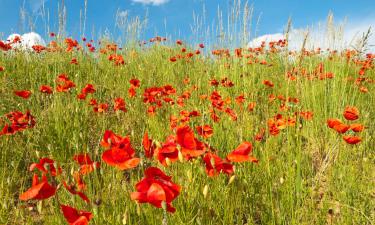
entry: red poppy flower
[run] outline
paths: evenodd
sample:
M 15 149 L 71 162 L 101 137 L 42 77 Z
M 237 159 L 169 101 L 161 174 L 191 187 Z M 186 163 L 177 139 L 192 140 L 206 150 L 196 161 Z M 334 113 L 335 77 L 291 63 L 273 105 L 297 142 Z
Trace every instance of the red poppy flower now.
M 240 95 L 235 98 L 236 103 L 240 105 L 242 105 L 245 101 L 246 99 L 243 94 Z
M 89 104 L 89 105 L 94 106 L 98 104 L 96 99 L 90 99 Z
M 108 165 L 113 166 L 121 170 L 131 169 L 135 167 L 139 164 L 140 160 L 139 158 L 134 158 L 135 152 L 131 145 L 129 136 L 123 138 L 115 134 L 111 131 L 106 131 L 104 135 L 103 139 L 101 143 L 103 147 L 109 147 L 109 149 L 102 153 L 102 157 L 103 161 L 107 163 Z
M 91 212 L 90 212 L 79 210 L 76 209 L 66 205 L 60 205 L 61 209 L 66 220 L 70 225 L 87 225 L 92 218 L 93 216 Z
M 128 112 L 127 111 L 125 103 L 125 100 L 122 98 L 116 98 L 114 101 L 114 111 L 116 111 L 120 110 L 124 112 Z
M 365 128 L 365 126 L 361 124 L 357 123 L 353 124 L 351 124 L 350 127 L 351 130 L 355 132 L 362 132 Z
M 107 111 L 109 106 L 107 105 L 109 104 L 104 103 L 100 103 L 102 104 L 95 105 L 93 109 L 94 111 L 95 112 L 102 113 Z
M 263 140 L 264 138 L 265 133 L 265 129 L 263 128 L 261 128 L 259 132 L 256 134 L 254 140 L 259 142 Z
M 131 98 L 136 96 L 136 91 L 135 87 L 131 86 L 133 87 L 130 87 L 128 90 L 128 94 L 130 98 L 131 96 Z
M 312 113 L 314 112 L 308 111 L 304 111 L 306 112 L 301 112 L 299 113 L 301 117 L 305 119 L 306 120 L 311 120 L 312 119 L 314 114 Z
M 214 110 L 211 110 L 210 118 L 216 123 L 220 121 L 220 117 L 218 116 Z
M 10 125 L 6 124 L 1 130 L 0 132 L 0 136 L 5 135 L 12 135 L 16 133 L 18 131 L 17 128 L 12 125 Z
M 81 93 L 88 94 L 90 93 L 91 94 L 95 93 L 96 91 L 93 85 L 91 84 L 87 84 L 81 91 Z
M 152 141 L 152 139 L 149 139 L 147 130 L 144 135 L 142 143 L 145 153 L 145 157 L 148 158 L 152 158 L 154 154 L 154 152 L 156 148 L 155 142 L 154 144 Z
M 347 125 L 343 123 L 339 123 L 341 124 L 337 124 L 332 128 L 335 130 L 339 133 L 341 134 L 345 133 L 350 129 L 350 125 Z
M 75 171 L 72 176 L 73 176 L 74 179 L 77 187 L 79 191 L 87 189 L 86 188 L 86 184 L 82 178 L 82 175 L 80 173 Z
M 78 60 L 76 58 L 72 58 L 70 62 L 70 64 L 74 65 L 78 65 Z
M 254 157 L 249 155 L 252 151 L 252 144 L 249 142 L 242 142 L 237 148 L 227 155 L 227 160 L 233 162 L 247 162 L 245 161 L 253 162 L 257 163 L 259 161 Z
M 0 136 L 3 135 L 11 135 L 17 132 L 30 128 L 34 127 L 36 122 L 35 122 L 34 118 L 30 113 L 28 110 L 24 115 L 23 113 L 18 111 L 7 113 L 6 116 L 12 124 L 6 124 L 0 132 Z
M 360 137 L 354 136 L 343 136 L 343 139 L 349 144 L 354 145 L 360 142 L 361 142 L 362 139 Z
M 352 107 L 348 106 L 345 109 L 345 110 L 343 114 L 345 118 L 346 119 L 351 121 L 353 120 L 357 120 L 359 117 L 359 111 L 356 107 Z
M 167 207 L 167 211 L 171 212 L 175 212 L 175 208 L 171 204 L 174 199 L 180 194 L 181 188 L 180 186 L 172 182 L 171 177 L 166 175 L 163 171 L 155 167 L 150 167 L 144 171 L 145 177 L 141 181 L 136 184 L 136 188 L 137 192 L 133 192 L 131 195 L 131 199 L 139 202 L 140 203 L 149 203 L 153 205 L 158 208 L 162 208 L 162 202 L 165 202 Z
M 250 112 L 254 111 L 254 109 L 256 106 L 256 102 L 253 102 L 249 103 L 249 104 L 247 108 L 249 112 Z
M 75 87 L 76 85 L 70 80 L 69 79 L 65 74 L 60 74 L 56 79 L 57 86 L 56 89 L 59 92 L 66 92 L 70 90 L 70 89 Z
M 331 128 L 332 128 L 337 125 L 342 124 L 341 120 L 337 119 L 328 119 L 327 122 L 328 127 Z
M 155 149 L 155 154 L 157 158 L 162 165 L 167 166 L 166 160 L 167 158 L 172 162 L 174 162 L 178 160 L 178 152 L 176 140 L 175 136 L 171 136 L 173 135 L 167 137 L 165 142 L 163 143 L 161 147 Z
M 218 86 L 219 84 L 219 82 L 217 80 L 213 79 L 211 80 L 210 81 L 210 85 L 213 86 Z
M 12 48 L 12 47 L 9 43 L 5 43 L 2 41 L 0 41 L 0 50 L 5 51 L 11 50 Z
M 27 90 L 23 90 L 19 91 L 14 91 L 14 94 L 25 99 L 27 99 L 31 96 L 31 92 Z
M 83 200 L 88 203 L 90 202 L 89 198 L 84 193 L 80 191 L 77 191 L 75 185 L 71 184 L 73 185 L 69 185 L 64 181 L 62 181 L 64 187 L 67 191 L 73 195 L 77 195 Z
M 273 82 L 268 80 L 265 80 L 264 79 L 263 84 L 269 87 L 274 87 L 274 86 Z
M 41 85 L 39 89 L 40 91 L 40 92 L 48 94 L 52 94 L 52 91 L 53 93 L 52 87 L 46 85 L 42 85 L 42 87 Z
M 129 81 L 132 87 L 136 88 L 140 87 L 140 81 L 139 80 L 134 78 L 135 79 L 132 79 Z
M 204 126 L 197 126 L 196 129 L 199 135 L 200 135 L 205 138 L 208 138 L 212 136 L 213 134 L 213 128 L 212 130 L 211 126 L 207 125 L 202 125 Z
M 238 119 L 237 115 L 234 110 L 228 107 L 228 108 L 225 109 L 225 112 L 230 116 L 233 121 L 237 121 L 237 117 Z
M 196 157 L 201 155 L 205 153 L 205 146 L 194 137 L 194 133 L 192 129 L 188 126 L 182 126 L 184 127 L 179 127 L 176 132 L 177 138 L 177 142 L 180 146 L 181 148 L 181 152 L 184 156 L 188 158 L 192 157 Z
M 33 199 L 37 200 L 41 200 L 49 198 L 56 194 L 56 187 L 50 185 L 48 182 L 46 175 L 43 174 L 40 182 L 37 174 L 34 174 L 32 182 L 32 186 L 26 192 L 22 193 L 19 197 L 20 200 L 25 201 Z
M 35 163 L 31 164 L 29 170 L 32 171 L 36 168 L 44 174 L 50 173 L 52 177 L 53 176 L 56 176 L 62 173 L 62 168 L 60 167 L 55 168 L 55 161 L 51 159 L 47 158 L 41 158 L 39 162 L 40 163 Z
M 123 56 L 118 54 L 113 54 L 109 55 L 108 59 L 109 61 L 113 61 L 116 66 L 124 65 L 125 63 Z
M 232 174 L 234 172 L 234 168 L 233 165 L 223 160 L 218 156 L 216 154 L 208 152 L 203 158 L 204 163 L 205 161 L 206 171 L 207 175 L 211 177 L 219 175 L 220 173 L 224 173 L 228 175 Z
M 87 153 L 82 154 L 74 155 L 73 160 L 77 162 L 80 166 L 80 171 L 79 169 L 80 174 L 85 175 L 90 173 L 94 171 L 94 169 L 99 168 L 100 168 L 100 163 L 98 162 L 93 162 L 90 157 Z
M 83 93 L 81 93 L 77 95 L 77 98 L 82 100 L 86 99 L 86 97 L 87 95 Z

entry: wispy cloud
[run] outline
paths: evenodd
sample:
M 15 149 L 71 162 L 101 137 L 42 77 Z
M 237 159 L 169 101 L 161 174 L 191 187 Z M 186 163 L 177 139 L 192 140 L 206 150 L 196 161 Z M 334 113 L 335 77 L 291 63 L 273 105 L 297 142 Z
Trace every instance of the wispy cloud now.
M 136 3 L 148 4 L 157 5 L 155 6 L 160 5 L 167 3 L 170 0 L 131 0 Z
M 49 0 L 30 0 L 28 1 L 31 9 L 33 13 L 37 13 L 41 7 L 42 7 L 44 3 L 48 1 Z

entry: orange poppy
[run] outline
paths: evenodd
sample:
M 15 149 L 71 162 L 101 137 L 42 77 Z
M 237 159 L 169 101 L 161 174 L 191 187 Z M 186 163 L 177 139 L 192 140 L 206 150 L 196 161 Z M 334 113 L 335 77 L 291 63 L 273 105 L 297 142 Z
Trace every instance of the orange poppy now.
M 149 203 L 158 208 L 162 208 L 162 202 L 166 202 L 167 211 L 173 213 L 177 210 L 171 204 L 173 200 L 177 198 L 181 190 L 180 186 L 172 182 L 171 177 L 166 175 L 163 171 L 155 167 L 149 167 L 144 171 L 145 177 L 136 184 L 136 188 L 137 192 L 131 193 L 131 199 L 136 201 L 140 203 Z
M 99 168 L 100 168 L 100 163 L 98 162 L 93 162 L 90 157 L 87 153 L 83 153 L 85 154 L 80 154 L 74 155 L 73 160 L 77 162 L 80 166 L 80 171 L 79 169 L 80 174 L 85 175 L 90 173 L 94 171 L 94 169 Z
M 53 186 L 49 184 L 47 178 L 45 174 L 42 175 L 42 179 L 39 181 L 37 174 L 34 174 L 31 188 L 30 188 L 19 196 L 19 199 L 23 201 L 32 200 L 30 199 L 41 200 L 46 199 L 52 197 L 56 192 L 56 187 Z
M 196 129 L 199 135 L 200 135 L 205 138 L 208 138 L 212 136 L 213 134 L 213 128 L 212 130 L 211 126 L 207 125 L 202 125 L 204 126 L 197 126 Z
M 162 145 L 162 146 L 155 149 L 155 155 L 159 161 L 163 166 L 167 166 L 167 161 L 166 163 L 167 158 L 172 162 L 174 162 L 178 160 L 178 155 L 179 153 L 177 148 L 176 137 L 172 135 L 167 137 L 165 142 Z
M 71 225 L 87 225 L 92 218 L 93 216 L 91 212 L 90 212 L 79 210 L 76 209 L 66 205 L 61 205 L 60 207 L 67 222 Z
M 27 90 L 22 90 L 18 91 L 14 91 L 14 94 L 25 99 L 27 99 L 31 96 L 31 92 Z
M 154 144 L 152 140 L 153 139 L 149 139 L 147 130 L 144 134 L 144 135 L 142 143 L 145 153 L 145 157 L 148 158 L 152 158 L 154 154 L 154 152 L 156 148 L 155 142 Z
M 129 136 L 124 137 L 124 138 L 120 136 L 115 134 L 111 131 L 107 130 L 104 135 L 103 139 L 101 143 L 102 146 L 108 148 L 107 150 L 103 152 L 102 157 L 103 161 L 107 163 L 108 165 L 113 166 L 121 170 L 131 169 L 135 167 L 139 164 L 140 160 L 139 158 L 135 158 L 135 152 L 131 145 Z
M 201 155 L 205 153 L 205 148 L 203 144 L 204 143 L 199 142 L 194 136 L 193 130 L 188 126 L 182 126 L 177 129 L 176 134 L 177 138 L 177 142 L 180 146 L 181 148 L 181 152 L 184 156 L 188 158 L 192 157 L 196 157 Z
M 211 177 L 219 175 L 220 173 L 224 173 L 228 175 L 231 175 L 234 171 L 234 166 L 228 162 L 226 161 L 225 161 L 215 154 L 209 152 L 208 154 L 207 152 L 203 158 L 206 168 L 206 171 L 207 175 Z
M 249 155 L 252 151 L 252 144 L 249 142 L 242 142 L 237 148 L 227 155 L 227 160 L 233 162 L 247 162 L 245 161 L 253 162 L 257 163 L 259 161 L 254 157 Z
M 343 138 L 345 141 L 346 142 L 349 144 L 354 145 L 360 142 L 361 142 L 362 139 L 360 137 L 356 136 L 351 136 L 347 135 L 349 136 L 344 136 Z
M 52 87 L 46 85 L 42 85 L 42 87 L 41 85 L 39 89 L 40 91 L 40 92 L 48 94 L 52 94 L 52 91 L 53 93 Z
M 361 124 L 357 123 L 353 124 L 351 124 L 350 127 L 351 130 L 355 132 L 362 132 L 365 128 L 365 126 Z
M 337 119 L 328 119 L 327 122 L 328 127 L 331 128 L 332 128 L 337 125 L 342 124 L 341 120 Z
M 353 107 L 347 106 L 344 111 L 343 116 L 344 114 L 345 119 L 352 121 L 353 120 L 357 120 L 359 117 L 359 110 L 355 107 Z

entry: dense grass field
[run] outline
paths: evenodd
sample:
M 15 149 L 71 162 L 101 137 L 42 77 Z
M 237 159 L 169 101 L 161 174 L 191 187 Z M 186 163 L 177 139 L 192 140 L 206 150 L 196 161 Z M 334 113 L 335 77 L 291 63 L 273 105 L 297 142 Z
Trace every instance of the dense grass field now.
M 203 45 L 191 46 L 181 41 L 163 41 L 156 38 L 146 44 L 122 49 L 111 43 L 91 43 L 96 49 L 87 47 L 88 42 L 68 40 L 55 43 L 46 49 L 37 46 L 33 52 L 9 50 L 3 45 L 0 52 L 0 177 L 0 224 L 87 224 L 156 224 L 373 224 L 375 220 L 375 138 L 375 74 L 372 54 L 360 54 L 354 51 L 307 50 L 289 53 L 285 41 L 267 43 L 255 49 L 209 49 Z M 40 178 L 32 183 L 34 174 Z M 156 167 L 170 177 L 160 174 Z M 89 213 L 75 212 L 75 208 Z M 207 125 L 203 131 L 198 127 Z

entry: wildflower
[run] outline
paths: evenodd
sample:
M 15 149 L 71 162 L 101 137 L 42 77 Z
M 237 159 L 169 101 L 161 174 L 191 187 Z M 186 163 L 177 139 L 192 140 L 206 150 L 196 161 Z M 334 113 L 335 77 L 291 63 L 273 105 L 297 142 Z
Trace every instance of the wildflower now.
M 31 95 L 31 91 L 25 90 L 22 90 L 18 91 L 14 91 L 14 94 L 25 99 L 28 99 Z
M 79 210 L 76 209 L 66 205 L 61 205 L 60 207 L 67 222 L 71 225 L 87 225 L 92 218 L 93 216 L 91 212 L 90 212 Z
M 140 203 L 148 203 L 158 208 L 161 208 L 163 201 L 166 205 L 166 211 L 173 213 L 177 210 L 171 204 L 174 199 L 180 194 L 181 188 L 180 186 L 172 182 L 171 177 L 166 175 L 163 171 L 155 167 L 149 167 L 144 171 L 145 177 L 141 181 L 136 184 L 136 188 L 137 192 L 131 193 L 131 199 L 139 202 Z
M 131 169 L 135 167 L 139 164 L 140 160 L 139 158 L 135 158 L 135 152 L 131 145 L 129 136 L 123 137 L 119 136 L 115 134 L 111 131 L 107 130 L 104 135 L 101 145 L 108 149 L 102 153 L 102 157 L 103 161 L 107 163 L 108 165 L 113 166 L 121 170 Z
M 343 136 L 343 140 L 344 139 L 346 143 L 353 145 L 357 144 L 357 143 L 361 142 L 362 139 L 360 137 L 354 136 Z
M 46 199 L 52 197 L 56 192 L 56 187 L 53 186 L 49 184 L 47 178 L 45 174 L 42 175 L 42 179 L 39 181 L 37 174 L 34 174 L 32 182 L 32 186 L 26 191 L 19 196 L 19 199 L 23 201 L 32 200 L 30 199 L 41 200 Z
M 359 111 L 356 107 L 352 107 L 348 106 L 345 109 L 345 110 L 343 114 L 345 118 L 346 119 L 351 121 L 353 120 L 357 120 L 359 117 Z
M 259 161 L 254 157 L 249 155 L 252 151 L 252 144 L 249 142 L 242 142 L 237 148 L 227 155 L 227 160 L 233 162 L 247 162 L 245 161 L 253 162 L 257 163 Z
M 46 85 L 42 85 L 42 87 L 41 85 L 39 89 L 40 91 L 40 92 L 48 94 L 52 94 L 52 91 L 53 93 L 52 87 Z
M 205 138 L 208 138 L 212 136 L 213 134 L 213 128 L 212 130 L 211 126 L 207 125 L 202 125 L 204 126 L 197 126 L 196 129 L 199 135 L 200 135 Z

